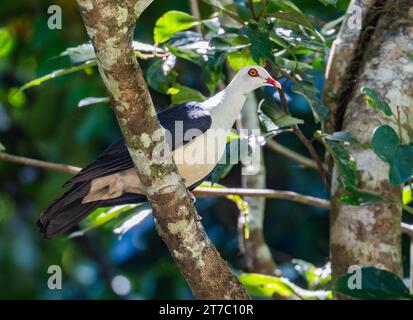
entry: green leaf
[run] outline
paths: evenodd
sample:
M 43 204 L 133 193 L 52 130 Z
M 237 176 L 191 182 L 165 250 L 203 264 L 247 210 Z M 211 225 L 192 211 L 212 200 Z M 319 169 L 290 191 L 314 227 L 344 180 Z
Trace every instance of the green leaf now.
M 337 4 L 337 0 L 318 0 L 325 5 L 329 5 L 336 6 Z
M 168 68 L 164 68 L 165 61 L 161 59 L 157 59 L 152 62 L 148 68 L 146 74 L 146 79 L 149 86 L 158 92 L 166 94 L 171 85 L 176 82 L 177 74 L 173 71 Z
M 286 298 L 291 298 L 298 297 L 305 300 L 314 300 L 318 299 L 322 300 L 327 299 L 331 299 L 331 293 L 323 290 L 312 291 L 303 289 L 299 287 L 287 279 L 282 277 L 275 277 L 261 274 L 251 273 L 238 275 L 238 278 L 250 295 L 258 297 L 275 297 L 280 296 Z
M 338 131 L 331 134 L 325 135 L 325 139 L 332 141 L 341 142 L 347 142 L 356 145 L 360 144 L 351 134 L 350 132 L 340 131 Z
M 75 237 L 82 236 L 87 232 L 92 229 L 100 227 L 110 222 L 118 217 L 123 214 L 132 213 L 136 208 L 140 206 L 140 204 L 131 204 L 129 205 L 122 205 L 109 208 L 100 208 L 96 210 L 88 217 L 83 226 L 81 230 L 72 233 L 67 237 L 71 238 Z
M 218 182 L 225 177 L 238 162 L 240 157 L 240 150 L 239 146 L 240 142 L 239 135 L 237 139 L 234 135 L 233 136 L 227 139 L 226 149 L 224 154 L 211 174 L 210 179 L 213 184 Z M 236 159 L 233 159 L 234 155 L 236 155 Z
M 244 49 L 242 50 L 229 53 L 227 57 L 227 60 L 230 66 L 233 70 L 237 72 L 244 67 L 258 64 L 252 59 L 250 51 L 249 49 Z
M 79 71 L 88 69 L 88 68 L 96 66 L 96 60 L 89 60 L 84 63 L 68 68 L 60 69 L 52 72 L 36 79 L 30 81 L 19 88 L 20 91 L 23 91 L 31 87 L 40 85 L 41 84 L 46 81 L 50 80 L 57 77 L 65 75 Z
M 278 132 L 282 128 L 291 127 L 295 125 L 302 124 L 305 122 L 301 119 L 299 119 L 291 116 L 282 111 L 276 104 L 273 98 L 262 99 L 257 110 L 260 122 L 268 133 L 274 133 Z
M 406 205 L 413 201 L 412 188 L 412 186 L 410 185 L 403 187 L 402 197 L 402 201 L 404 205 Z
M 294 295 L 294 291 L 278 277 L 273 277 L 260 274 L 250 273 L 248 274 L 242 274 L 238 276 L 239 281 L 241 282 L 249 294 L 253 296 L 260 297 L 272 297 L 277 294 L 283 297 L 288 298 Z
M 378 203 L 388 203 L 392 201 L 375 192 L 359 189 L 357 186 L 358 182 L 356 162 L 351 156 L 344 143 L 351 143 L 359 145 L 357 140 L 356 140 L 350 135 L 344 132 L 337 132 L 333 134 L 324 136 L 322 140 L 327 151 L 331 154 L 339 174 L 339 180 L 345 189 L 346 191 L 340 195 L 340 201 L 347 204 L 357 206 Z
M 364 87 L 362 88 L 361 89 L 361 93 L 365 94 L 366 96 L 366 103 L 373 108 L 381 110 L 386 116 L 392 116 L 393 114 L 392 110 L 388 104 L 381 96 L 378 92 L 370 88 Z
M 270 0 L 270 1 L 265 11 L 264 16 L 275 16 L 279 19 L 283 21 L 282 25 L 286 23 L 284 21 L 291 22 L 295 24 L 301 25 L 305 27 L 315 36 L 320 40 L 324 41 L 322 36 L 314 27 L 303 12 L 290 0 Z M 299 27 L 298 25 L 293 27 Z
M 348 151 L 344 146 L 337 142 L 328 140 L 324 140 L 327 151 L 330 153 L 334 160 L 334 162 L 339 173 L 340 180 L 345 188 L 347 188 L 351 186 L 355 186 L 357 183 L 357 178 L 356 163 L 354 159 L 350 155 Z
M 232 52 L 245 48 L 250 45 L 248 38 L 242 35 L 230 34 L 225 34 L 223 35 L 217 36 L 212 38 L 209 43 L 209 46 L 215 50 L 220 51 Z
M 393 201 L 389 199 L 384 198 L 383 196 L 378 193 L 370 191 L 360 189 L 354 186 L 348 186 L 345 192 L 340 195 L 340 201 L 346 204 L 356 206 L 360 206 L 373 204 L 378 203 L 392 203 Z
M 331 280 L 331 267 L 329 262 L 324 266 L 322 268 L 318 268 L 312 264 L 303 260 L 297 259 L 293 259 L 292 262 L 296 271 L 306 279 L 307 285 L 309 289 L 314 290 L 321 287 L 325 287 Z
M 379 269 L 372 267 L 365 267 L 354 273 L 348 274 L 341 278 L 334 284 L 333 289 L 336 292 L 344 294 L 358 299 L 369 300 L 392 300 L 405 299 L 412 300 L 413 296 L 409 294 L 409 289 L 404 284 L 402 280 L 395 274 L 388 271 Z M 356 272 L 360 272 L 361 280 L 361 289 L 351 289 L 348 284 L 355 285 L 356 283 Z
M 26 104 L 27 100 L 25 93 L 20 90 L 17 88 L 10 88 L 8 92 L 8 99 L 10 104 L 15 108 L 20 108 L 24 106 Z
M 197 90 L 193 89 L 189 87 L 183 86 L 177 83 L 174 83 L 172 87 L 168 89 L 167 93 L 171 95 L 171 99 L 173 104 L 178 104 L 187 102 L 192 101 L 204 101 L 207 99 L 206 98 L 202 93 Z
M 192 27 L 201 23 L 201 21 L 190 15 L 184 12 L 176 11 L 169 11 L 157 20 L 155 25 L 154 32 L 154 40 L 156 44 L 162 43 L 170 39 L 172 35 L 178 32 L 186 30 Z
M 327 107 L 322 104 L 318 96 L 319 92 L 314 83 L 308 77 L 308 81 L 298 81 L 300 82 L 295 81 L 292 86 L 291 90 L 296 93 L 302 95 L 306 99 L 310 106 L 314 116 L 316 122 L 321 122 L 325 120 L 329 112 Z
M 245 31 L 246 36 L 248 37 L 251 43 L 250 49 L 253 60 L 257 62 L 260 65 L 264 65 L 266 59 L 273 60 L 273 52 L 272 43 L 269 37 L 270 30 L 266 30 L 265 28 L 260 28 L 253 24 L 249 24 L 247 29 Z
M 383 125 L 378 127 L 374 130 L 372 138 L 371 143 L 372 148 L 377 155 L 383 160 L 391 164 L 393 161 L 399 147 L 400 141 L 398 136 L 394 129 L 388 125 Z
M 16 41 L 9 29 L 5 27 L 1 28 L 0 29 L 0 58 L 1 58 L 5 57 L 11 53 L 15 46 Z
M 279 11 L 268 13 L 267 12 L 266 16 L 277 18 L 281 20 L 283 20 L 290 21 L 295 23 L 306 27 L 310 29 L 314 29 L 314 27 L 304 14 L 301 13 L 301 14 L 294 10 L 289 10 L 285 11 Z
M 78 107 L 82 107 L 89 106 L 94 104 L 105 103 L 109 103 L 110 101 L 109 97 L 86 97 L 88 98 L 84 98 L 78 102 Z
M 0 152 L 7 150 L 6 149 L 4 145 L 0 142 Z
M 31 87 L 39 85 L 46 81 L 65 75 L 80 71 L 84 71 L 86 74 L 90 74 L 91 68 L 96 66 L 96 61 L 93 47 L 90 43 L 86 43 L 75 47 L 68 48 L 59 55 L 62 56 L 69 56 L 72 63 L 81 63 L 67 68 L 60 69 L 30 81 L 19 88 L 20 91 L 23 91 Z M 166 51 L 151 45 L 136 41 L 133 41 L 132 45 L 135 51 L 135 55 L 139 57 L 141 52 L 153 53 L 154 52 L 164 53 Z
M 184 49 L 178 48 L 171 46 L 167 46 L 167 47 L 173 55 L 191 62 L 202 67 L 203 66 L 205 62 L 201 54 L 200 54 L 193 50 Z
M 121 223 L 121 225 L 113 229 L 113 232 L 118 235 L 119 239 L 120 238 L 127 232 L 139 224 L 149 216 L 150 216 L 152 212 L 152 208 L 148 202 L 146 202 L 141 204 L 135 209 L 133 214 L 129 216 L 126 220 Z
M 413 173 L 413 145 L 400 145 L 397 151 L 394 159 L 391 165 L 389 176 L 390 183 L 395 185 L 402 184 L 412 177 Z
M 74 47 L 70 47 L 64 50 L 58 57 L 68 56 L 73 64 L 77 64 L 85 62 L 90 60 L 94 60 L 96 58 L 93 46 L 90 42 L 87 42 Z M 133 41 L 132 45 L 136 55 L 142 52 L 147 53 L 152 53 L 156 51 L 158 53 L 164 53 L 165 51 L 152 45 L 137 41 Z
M 391 184 L 401 184 L 407 181 L 413 174 L 413 145 L 401 145 L 398 135 L 390 125 L 381 125 L 374 130 L 371 143 L 373 151 L 384 161 L 390 165 L 389 180 Z

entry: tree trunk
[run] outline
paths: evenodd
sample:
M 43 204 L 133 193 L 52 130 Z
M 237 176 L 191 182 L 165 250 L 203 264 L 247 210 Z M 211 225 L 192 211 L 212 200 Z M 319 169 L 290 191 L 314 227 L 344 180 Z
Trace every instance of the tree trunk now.
M 386 123 L 392 126 L 398 131 L 394 123 L 380 112 L 367 105 L 364 95 L 359 92 L 362 87 L 368 87 L 377 91 L 387 99 L 394 113 L 400 108 L 402 122 L 412 127 L 413 83 L 413 64 L 408 61 L 407 54 L 413 51 L 413 0 L 379 1 L 352 1 L 352 5 L 360 5 L 363 22 L 363 30 L 352 30 L 345 20 L 330 58 L 326 76 L 325 101 L 332 114 L 326 125 L 326 131 L 348 131 L 362 143 L 370 143 L 373 131 L 377 126 Z M 338 173 L 334 167 L 333 171 L 332 204 L 330 226 L 330 244 L 333 280 L 336 280 L 348 272 L 349 266 L 373 266 L 389 270 L 401 276 L 402 272 L 401 239 L 401 223 L 402 209 L 400 204 L 380 204 L 357 207 L 342 204 L 338 198 L 344 190 L 338 183 Z M 400 203 L 401 197 L 401 186 L 388 184 L 389 166 L 380 160 L 371 149 L 366 149 L 353 147 L 349 150 L 356 161 L 360 188 L 377 192 L 388 198 Z M 402 131 L 403 143 L 409 142 L 408 131 Z
M 159 124 L 153 104 L 141 70 L 136 60 L 132 46 L 133 33 L 136 20 L 152 0 L 77 0 L 89 36 L 94 47 L 99 71 L 109 93 L 119 125 L 141 181 L 146 188 L 146 194 L 152 206 L 157 225 L 157 230 L 169 249 L 196 298 L 203 299 L 248 299 L 249 297 L 237 279 L 230 271 L 228 267 L 208 238 L 171 156 L 159 163 L 154 158 L 154 150 L 159 142 L 165 141 L 164 129 Z

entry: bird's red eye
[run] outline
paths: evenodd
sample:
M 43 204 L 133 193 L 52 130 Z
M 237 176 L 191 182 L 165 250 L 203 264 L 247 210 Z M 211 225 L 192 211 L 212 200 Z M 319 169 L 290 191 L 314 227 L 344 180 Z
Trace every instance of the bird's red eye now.
M 259 75 L 257 70 L 253 68 L 248 71 L 248 75 L 252 77 L 258 77 Z

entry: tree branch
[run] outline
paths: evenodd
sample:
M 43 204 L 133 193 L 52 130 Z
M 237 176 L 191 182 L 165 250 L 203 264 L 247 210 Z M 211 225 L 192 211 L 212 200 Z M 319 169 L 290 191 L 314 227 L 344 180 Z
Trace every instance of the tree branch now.
M 256 189 L 234 188 L 212 188 L 198 187 L 192 192 L 196 195 L 202 197 L 226 197 L 230 195 L 234 195 L 256 197 L 262 197 L 270 199 L 286 200 L 322 208 L 330 209 L 330 201 L 328 200 L 307 196 L 291 191 L 283 191 L 267 189 Z M 58 164 L 35 159 L 12 155 L 0 151 L 0 160 L 6 161 L 19 164 L 37 167 L 43 169 L 52 170 L 65 173 L 75 174 L 79 172 L 82 168 L 70 165 Z M 413 239 L 413 226 L 405 223 L 401 224 L 402 231 Z
M 250 299 L 245 290 L 220 256 L 206 234 L 170 153 L 168 158 L 159 163 L 153 156 L 156 146 L 166 140 L 164 130 L 160 125 L 147 87 L 132 48 L 133 32 L 137 18 L 153 0 L 77 0 L 86 29 L 96 54 L 99 71 L 111 98 L 112 105 L 127 147 L 134 163 L 139 178 L 145 188 L 147 197 L 152 207 L 157 226 L 157 231 L 166 244 L 196 298 L 201 299 Z
M 304 204 L 316 206 L 329 209 L 329 201 L 309 196 L 301 195 L 301 194 L 289 191 L 282 191 L 266 189 L 254 189 L 232 188 L 209 188 L 199 187 L 193 190 L 194 195 L 202 197 L 225 197 L 231 195 L 235 195 L 255 197 L 293 201 Z M 82 169 L 75 166 L 53 163 L 34 159 L 12 155 L 0 151 L 0 160 L 4 160 L 10 162 L 37 167 L 44 169 L 52 170 L 65 173 L 76 174 Z
M 19 164 L 42 168 L 44 169 L 48 169 L 57 171 L 71 174 L 75 174 L 79 172 L 81 168 L 69 165 L 62 164 L 58 164 L 50 162 L 23 157 L 9 154 L 4 152 L 0 152 L 0 160 L 2 160 Z
M 248 0 L 249 8 L 252 16 L 255 21 L 258 22 L 259 20 L 259 19 L 256 13 L 254 5 L 253 0 Z
M 200 196 L 207 197 L 215 197 L 220 196 L 222 197 L 230 195 L 235 195 L 255 197 L 261 197 L 270 199 L 287 200 L 297 202 L 303 204 L 329 209 L 330 207 L 330 201 L 322 199 L 304 195 L 295 192 L 289 191 L 283 191 L 267 189 L 256 189 L 234 188 L 197 188 L 195 193 Z

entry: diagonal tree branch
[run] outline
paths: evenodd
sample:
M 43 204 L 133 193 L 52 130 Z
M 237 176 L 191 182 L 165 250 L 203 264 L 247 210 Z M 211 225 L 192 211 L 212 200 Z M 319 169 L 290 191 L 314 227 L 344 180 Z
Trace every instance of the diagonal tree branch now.
M 164 130 L 160 125 L 141 70 L 136 60 L 131 44 L 136 20 L 152 0 L 77 0 L 86 29 L 95 51 L 99 71 L 109 93 L 120 128 L 142 184 L 146 187 L 146 195 L 152 206 L 157 225 L 157 231 L 166 244 L 196 298 L 201 299 L 250 299 L 237 279 L 231 272 L 207 236 L 171 156 L 160 163 L 153 159 L 153 152 L 159 142 L 164 140 Z

